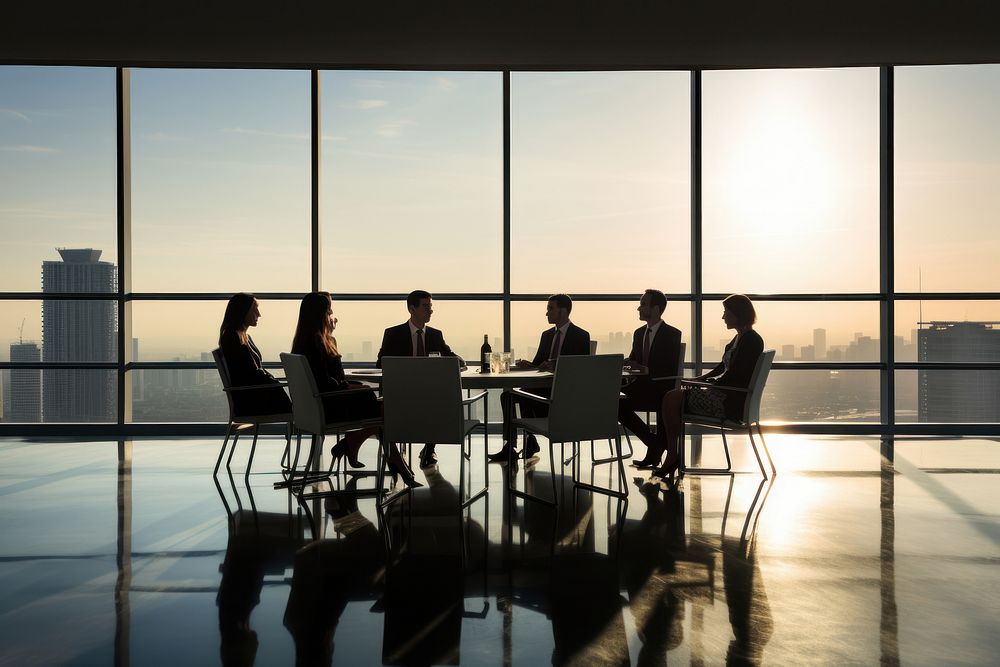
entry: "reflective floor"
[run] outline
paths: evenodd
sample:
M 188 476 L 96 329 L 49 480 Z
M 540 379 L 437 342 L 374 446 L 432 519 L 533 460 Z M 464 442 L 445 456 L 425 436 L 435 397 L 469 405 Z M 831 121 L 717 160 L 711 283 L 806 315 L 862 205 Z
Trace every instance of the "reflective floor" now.
M 209 664 L 480 665 L 593 664 L 996 664 L 1000 638 L 1000 446 L 992 440 L 895 440 L 771 435 L 768 440 L 780 474 L 764 484 L 744 442 L 734 441 L 735 476 L 688 476 L 675 488 L 639 488 L 630 469 L 627 501 L 573 488 L 570 451 L 555 447 L 555 475 L 547 458 L 516 470 L 513 484 L 558 503 L 557 507 L 508 498 L 506 466 L 489 465 L 490 494 L 460 513 L 459 449 L 439 445 L 440 466 L 417 475 L 427 486 L 403 497 L 380 519 L 373 498 L 321 497 L 300 506 L 273 487 L 284 441 L 270 437 L 259 446 L 251 475 L 243 476 L 248 447 L 239 446 L 231 476 L 211 474 L 221 440 L 196 439 L 108 442 L 0 440 L 0 664 L 196 665 Z M 708 465 L 720 463 L 719 440 L 705 436 L 692 453 Z M 475 489 L 484 483 L 480 436 L 468 484 Z M 371 475 L 337 480 L 338 488 L 371 487 Z M 613 465 L 599 465 L 592 481 L 614 485 Z M 590 479 L 590 447 L 583 448 L 581 471 Z M 362 451 L 369 470 L 374 466 L 374 444 Z

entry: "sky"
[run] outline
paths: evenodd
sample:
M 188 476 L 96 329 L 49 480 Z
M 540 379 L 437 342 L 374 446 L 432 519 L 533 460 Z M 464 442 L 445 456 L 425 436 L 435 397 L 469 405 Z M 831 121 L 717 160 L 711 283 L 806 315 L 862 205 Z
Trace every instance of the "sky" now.
M 499 72 L 322 72 L 322 286 L 333 292 L 502 292 L 502 80 Z M 511 280 L 514 293 L 639 293 L 648 286 L 679 294 L 690 290 L 690 76 L 681 72 L 513 73 L 511 85 Z M 132 71 L 132 291 L 299 292 L 309 288 L 309 73 L 302 71 L 136 69 Z M 856 69 L 704 72 L 703 150 L 704 288 L 707 292 L 876 292 L 878 288 L 878 70 Z M 896 68 L 895 132 L 896 289 L 902 291 L 993 291 L 1000 289 L 1000 125 L 1000 65 Z M 115 76 L 112 68 L 55 68 L 0 66 L 0 291 L 38 291 L 42 261 L 58 259 L 55 247 L 95 247 L 115 261 Z M 222 302 L 135 304 L 133 329 L 146 359 L 195 355 L 214 346 Z M 878 337 L 875 303 L 761 304 L 759 327 L 768 343 L 810 345 L 814 328 L 826 327 L 830 344 L 849 342 L 856 331 Z M 493 341 L 503 330 L 500 303 L 437 301 L 435 320 L 457 347 L 474 353 L 486 333 Z M 382 329 L 406 319 L 402 303 L 337 303 L 342 345 L 360 355 L 365 341 L 379 342 Z M 638 326 L 632 303 L 579 303 L 573 318 L 599 339 Z M 41 302 L 0 302 L 0 359 L 23 321 L 25 338 L 40 339 Z M 274 358 L 290 341 L 297 306 L 285 301 L 265 303 L 258 335 Z M 542 304 L 516 304 L 512 316 L 514 352 L 531 349 L 545 325 Z M 1000 320 L 995 302 L 923 303 L 923 318 Z M 705 346 L 726 337 L 714 303 L 706 308 Z M 897 305 L 897 334 L 908 336 L 918 317 L 915 302 Z M 668 307 L 667 320 L 689 333 L 690 306 L 679 301 Z

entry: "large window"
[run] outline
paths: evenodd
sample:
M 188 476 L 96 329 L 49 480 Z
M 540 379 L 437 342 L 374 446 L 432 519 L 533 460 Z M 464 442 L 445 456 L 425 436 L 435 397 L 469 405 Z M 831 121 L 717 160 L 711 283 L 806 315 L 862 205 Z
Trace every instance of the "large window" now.
M 575 298 L 572 320 L 590 333 L 599 353 L 629 353 L 640 292 L 655 287 L 670 295 L 665 320 L 682 331 L 688 374 L 717 364 L 732 333 L 721 322 L 721 297 L 735 291 L 753 296 L 759 317 L 756 327 L 777 357 L 762 404 L 765 421 L 802 422 L 971 424 L 1000 424 L 1000 312 L 997 293 L 1000 133 L 992 116 L 1000 98 L 1000 65 L 696 72 L 614 71 L 570 72 L 156 69 L 0 67 L 0 369 L 4 422 L 211 422 L 225 419 L 226 405 L 211 358 L 228 294 L 243 290 L 259 294 L 262 319 L 250 332 L 271 367 L 291 345 L 301 295 L 317 288 L 333 292 L 338 344 L 349 366 L 373 363 L 385 328 L 408 319 L 403 295 L 416 288 L 436 294 L 433 320 L 457 353 L 476 364 L 482 340 L 531 360 L 545 328 L 545 295 L 564 292 Z M 894 153 L 880 153 L 882 131 L 894 130 Z M 885 267 L 895 267 L 893 291 L 884 293 Z

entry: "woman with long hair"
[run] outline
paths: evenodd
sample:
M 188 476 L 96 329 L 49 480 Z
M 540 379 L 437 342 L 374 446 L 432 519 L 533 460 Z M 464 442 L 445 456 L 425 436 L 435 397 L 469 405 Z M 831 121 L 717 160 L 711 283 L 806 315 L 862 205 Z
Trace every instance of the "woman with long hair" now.
M 292 353 L 303 355 L 308 362 L 320 392 L 345 392 L 324 397 L 323 402 L 327 422 L 333 422 L 377 418 L 381 417 L 381 408 L 373 391 L 358 392 L 345 390 L 368 389 L 363 383 L 346 380 L 340 352 L 333 334 L 337 321 L 332 312 L 332 300 L 329 292 L 313 292 L 305 296 L 301 301 L 297 325 L 292 344 Z M 335 458 L 346 456 L 352 467 L 359 468 L 364 466 L 357 458 L 360 447 L 369 438 L 377 434 L 378 428 L 372 427 L 349 432 L 333 449 L 331 453 Z M 388 463 L 393 472 L 400 475 L 408 486 L 419 486 L 398 451 L 394 450 L 389 454 Z
M 220 329 L 219 344 L 233 387 L 259 385 L 278 384 L 278 380 L 262 366 L 261 354 L 248 333 L 248 329 L 257 325 L 260 315 L 259 304 L 253 294 L 237 293 L 229 299 Z M 291 404 L 285 391 L 279 386 L 232 392 L 234 412 L 240 415 L 272 415 L 291 413 Z
M 752 328 L 757 318 L 753 304 L 749 298 L 740 294 L 733 294 L 723 300 L 723 320 L 727 328 L 737 331 L 734 338 L 726 345 L 722 359 L 718 365 L 707 373 L 693 380 L 716 385 L 720 387 L 687 386 L 668 392 L 663 398 L 662 413 L 665 423 L 667 459 L 652 474 L 657 477 L 671 476 L 679 469 L 682 426 L 682 415 L 686 412 L 712 417 L 738 419 L 742 413 L 747 392 L 727 390 L 721 387 L 748 388 L 758 360 L 764 349 L 763 338 Z

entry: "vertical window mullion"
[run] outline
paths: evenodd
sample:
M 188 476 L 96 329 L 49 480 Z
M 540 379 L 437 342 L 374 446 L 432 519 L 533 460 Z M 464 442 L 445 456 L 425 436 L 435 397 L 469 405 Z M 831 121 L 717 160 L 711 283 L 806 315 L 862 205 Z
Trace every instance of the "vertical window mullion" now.
M 895 419 L 894 299 L 894 117 L 894 72 L 892 66 L 880 66 L 879 118 L 880 130 L 879 175 L 880 225 L 880 359 L 882 366 L 880 378 L 880 402 L 881 424 L 890 435 L 894 431 Z
M 116 122 L 117 214 L 117 314 L 118 322 L 117 351 L 117 406 L 116 423 L 121 426 L 132 420 L 132 398 L 131 385 L 126 376 L 126 365 L 131 359 L 131 302 L 127 299 L 131 289 L 131 165 L 130 68 L 118 67 L 116 71 Z
M 702 262 L 702 71 L 692 69 L 690 98 L 691 108 L 691 172 L 690 176 L 691 190 L 691 325 L 691 357 L 696 375 L 703 373 L 702 364 L 703 311 Z

